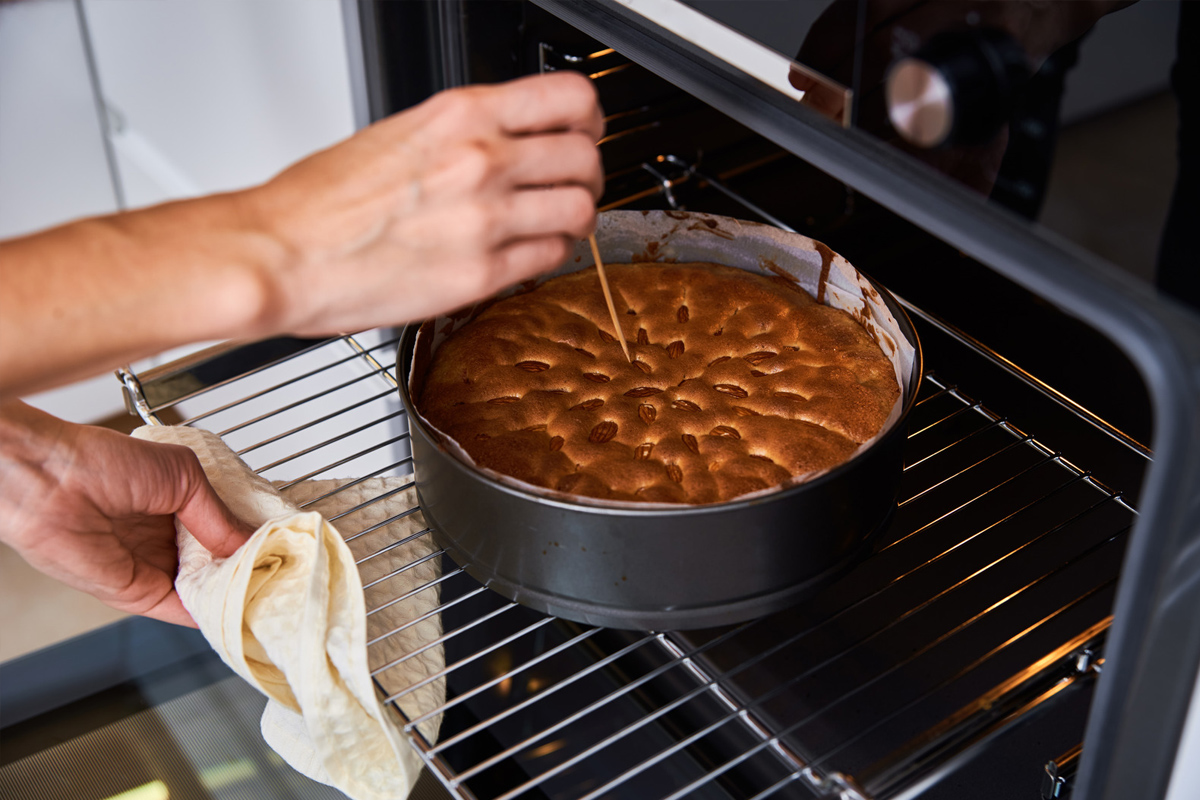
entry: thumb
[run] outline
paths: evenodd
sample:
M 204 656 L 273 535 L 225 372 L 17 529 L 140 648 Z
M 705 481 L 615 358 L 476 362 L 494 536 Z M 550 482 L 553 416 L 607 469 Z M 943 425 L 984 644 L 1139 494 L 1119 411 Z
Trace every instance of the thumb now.
M 181 599 L 176 590 L 172 589 L 167 595 L 152 608 L 140 613 L 144 616 L 178 625 L 193 628 L 199 627 L 191 615 L 184 606 Z
M 217 494 L 209 482 L 194 453 L 184 448 L 185 453 L 181 476 L 186 489 L 186 500 L 176 513 L 176 517 L 200 543 L 217 558 L 231 557 L 250 537 L 255 529 L 235 516 Z

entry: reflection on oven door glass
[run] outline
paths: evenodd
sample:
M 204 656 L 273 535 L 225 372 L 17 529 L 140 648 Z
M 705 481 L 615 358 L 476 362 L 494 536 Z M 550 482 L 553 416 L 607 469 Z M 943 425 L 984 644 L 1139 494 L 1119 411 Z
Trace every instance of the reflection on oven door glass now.
M 812 14 L 796 14 L 821 8 L 819 3 L 773 2 L 714 2 L 706 0 L 617 0 L 623 5 L 735 68 L 842 125 L 850 124 L 851 98 L 845 81 L 836 81 L 807 65 L 792 60 L 796 42 L 802 41 L 802 33 L 810 26 Z
M 1200 214 L 1186 199 L 1200 194 L 1176 162 L 1176 142 L 1186 163 L 1191 145 L 1178 126 L 1198 107 L 1197 44 L 1181 45 L 1200 36 L 1200 11 L 1176 0 L 1078 0 L 1069 3 L 1014 0 L 772 0 L 767 2 L 683 0 L 686 4 L 850 90 L 849 121 L 980 194 L 1071 239 L 1141 278 L 1152 280 L 1200 307 L 1200 288 L 1178 263 L 1178 221 Z

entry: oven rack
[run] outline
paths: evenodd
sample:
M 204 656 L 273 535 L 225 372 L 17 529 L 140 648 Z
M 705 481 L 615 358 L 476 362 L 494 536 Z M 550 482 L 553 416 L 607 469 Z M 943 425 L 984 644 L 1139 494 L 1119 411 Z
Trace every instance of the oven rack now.
M 431 714 L 406 722 L 414 747 L 456 796 L 807 796 L 889 796 L 936 751 L 947 751 L 1094 675 L 1116 572 L 1110 569 L 1035 620 L 917 696 L 852 733 L 832 752 L 818 752 L 797 733 L 816 715 L 775 707 L 782 687 L 839 661 L 864 666 L 852 652 L 922 615 L 937 619 L 937 604 L 966 585 L 966 575 L 923 588 L 926 597 L 891 620 L 865 622 L 861 638 L 825 655 L 806 671 L 788 656 L 796 674 L 756 693 L 740 676 L 769 666 L 770 657 L 847 621 L 847 630 L 859 630 L 851 618 L 899 586 L 1020 515 L 1063 504 L 1062 492 L 1080 495 L 1059 524 L 1033 532 L 989 564 L 971 564 L 972 580 L 1047 537 L 1076 539 L 1082 518 L 1113 518 L 1077 552 L 993 597 L 982 612 L 925 639 L 916 655 L 888 665 L 824 708 L 833 710 L 950 638 L 982 625 L 1022 594 L 1039 591 L 1082 563 L 1099 565 L 1098 553 L 1117 551 L 1134 515 L 1125 501 L 1060 454 L 960 389 L 930 373 L 914 413 L 900 517 L 932 495 L 1014 458 L 968 499 L 943 499 L 901 530 L 896 521 L 868 571 L 858 570 L 859 596 L 842 581 L 819 600 L 842 608 L 810 610 L 820 621 L 799 625 L 791 635 L 759 643 L 764 626 L 779 630 L 789 613 L 719 631 L 638 634 L 570 624 L 499 599 L 446 559 L 441 577 L 372 606 L 369 615 L 438 587 L 449 688 L 438 742 L 426 742 L 414 729 Z M 188 424 L 219 432 L 261 475 L 287 483 L 323 477 L 350 477 L 349 486 L 376 475 L 408 475 L 407 433 L 389 361 L 398 339 L 387 331 L 376 331 L 319 343 L 283 361 L 192 394 L 179 404 Z M 839 769 L 838 753 L 857 755 L 855 742 L 911 713 L 985 662 L 1072 613 L 1080 618 L 997 683 L 903 742 L 906 750 L 849 771 Z M 1043 496 L 1027 498 L 973 535 L 950 535 L 939 553 L 909 555 L 920 562 L 900 575 L 870 577 L 872 571 L 937 526 L 974 513 L 1032 470 L 1052 470 L 1059 479 Z M 375 591 L 403 578 L 407 565 L 371 583 Z M 369 531 L 341 530 L 348 540 Z M 137 389 L 138 378 L 126 373 L 126 385 Z M 915 483 L 911 476 L 939 467 Z M 416 686 L 389 694 L 393 701 Z M 142 409 L 151 424 L 157 410 Z M 388 520 L 411 516 L 415 506 Z M 431 535 L 424 527 L 409 539 Z
M 873 557 L 802 609 L 718 631 L 634 634 L 582 626 L 529 610 L 489 592 L 435 546 L 419 560 L 442 559 L 441 575 L 424 586 L 408 585 L 409 564 L 369 582 L 369 617 L 384 609 L 405 624 L 371 639 L 371 648 L 436 612 L 442 619 L 448 698 L 439 710 L 406 721 L 405 729 L 421 757 L 455 797 L 840 797 L 854 799 L 903 796 L 953 765 L 972 745 L 1072 692 L 1090 693 L 1108 624 L 1122 550 L 1134 513 L 1126 499 L 1023 426 L 1019 409 L 990 408 L 952 380 L 953 366 L 930 362 L 937 371 L 927 374 L 912 417 L 901 502 Z M 412 473 L 406 419 L 396 391 L 396 331 L 378 330 L 319 342 L 287 341 L 281 350 L 229 344 L 140 375 L 121 373 L 130 407 L 153 425 L 166 408 L 220 435 L 260 474 L 287 485 L 307 479 L 344 478 L 342 489 L 376 477 Z M 667 154 L 644 166 L 664 203 L 675 206 L 670 186 L 688 182 L 712 189 L 754 213 L 761 211 L 697 166 Z M 1121 437 L 1082 409 L 1060 404 L 1057 410 L 1102 437 Z M 872 693 L 894 698 L 873 717 L 837 714 Z M 957 335 L 909 304 L 923 338 Z M 956 341 L 993 372 L 1002 359 L 960 336 Z M 436 590 L 437 609 L 408 616 L 402 607 Z M 427 742 L 415 728 L 435 714 L 443 715 L 439 739 Z M 338 528 L 350 540 L 419 512 L 413 506 L 366 531 Z M 387 548 L 431 536 L 424 525 Z M 836 689 L 839 674 L 860 674 L 860 684 Z M 1080 730 L 1044 758 L 1077 746 Z M 923 684 L 908 677 L 913 670 L 941 676 Z M 396 689 L 393 677 L 391 703 L 419 687 Z M 1032 385 L 1030 378 L 1012 370 L 1008 379 Z M 826 695 L 820 705 L 796 699 Z M 1149 454 L 1126 441 L 1138 459 Z M 987 646 L 957 644 L 980 637 Z

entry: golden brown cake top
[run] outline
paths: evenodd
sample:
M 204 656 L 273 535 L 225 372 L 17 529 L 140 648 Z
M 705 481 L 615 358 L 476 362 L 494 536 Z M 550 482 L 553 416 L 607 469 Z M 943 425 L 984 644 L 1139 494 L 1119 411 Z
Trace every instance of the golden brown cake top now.
M 714 503 L 783 484 L 793 477 L 837 466 L 880 430 L 900 393 L 892 363 L 850 314 L 818 303 L 801 288 L 785 280 L 711 264 L 605 265 L 618 313 L 635 362 L 629 364 L 620 351 L 594 268 L 554 278 L 534 290 L 497 301 L 441 344 L 425 377 L 418 408 L 434 426 L 457 441 L 480 466 L 550 489 L 609 500 L 690 503 Z

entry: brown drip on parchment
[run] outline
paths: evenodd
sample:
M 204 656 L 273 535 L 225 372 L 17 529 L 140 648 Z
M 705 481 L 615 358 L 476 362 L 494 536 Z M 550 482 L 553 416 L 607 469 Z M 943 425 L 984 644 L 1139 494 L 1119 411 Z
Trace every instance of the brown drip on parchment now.
M 815 248 L 822 258 L 822 266 L 818 282 L 818 288 L 816 298 L 817 302 L 824 304 L 826 288 L 834 255 L 833 251 L 825 245 L 819 242 L 813 242 Z

